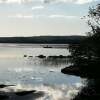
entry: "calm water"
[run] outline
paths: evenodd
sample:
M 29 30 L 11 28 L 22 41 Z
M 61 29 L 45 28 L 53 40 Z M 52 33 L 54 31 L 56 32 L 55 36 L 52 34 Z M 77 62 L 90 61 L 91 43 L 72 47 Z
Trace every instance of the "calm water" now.
M 41 48 L 41 44 L 40 46 L 34 45 L 21 45 L 15 44 L 17 45 L 12 44 L 8 44 L 4 45 L 5 44 L 0 44 L 0 84 L 6 84 L 17 85 L 13 87 L 9 87 L 5 89 L 0 89 L 0 91 L 4 91 L 8 93 L 8 92 L 12 94 L 14 91 L 25 90 L 32 90 L 32 89 L 37 91 L 38 95 L 34 97 L 35 96 L 31 95 L 30 98 L 13 96 L 8 100 L 69 100 L 76 94 L 77 94 L 81 87 L 82 83 L 82 79 L 81 79 L 78 77 L 67 75 L 62 74 L 61 72 L 61 68 L 63 68 L 69 65 L 67 59 L 49 59 L 47 58 L 41 59 L 35 56 L 37 56 L 41 54 L 45 55 L 46 57 L 52 55 L 62 55 L 66 56 L 69 55 L 68 49 L 64 48 Z M 24 55 L 27 55 L 27 57 L 24 57 Z M 41 94 L 40 92 L 41 90 Z

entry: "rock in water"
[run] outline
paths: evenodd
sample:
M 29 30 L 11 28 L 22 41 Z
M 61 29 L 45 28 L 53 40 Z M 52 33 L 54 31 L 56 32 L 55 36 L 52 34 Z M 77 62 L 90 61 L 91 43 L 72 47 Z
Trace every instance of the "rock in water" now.
M 42 55 L 40 55 L 36 57 L 43 59 L 41 58 L 46 58 L 46 56 Z
M 8 85 L 0 84 L 0 88 L 3 88 L 11 86 L 16 86 L 14 85 Z
M 24 91 L 16 92 L 15 94 L 19 96 L 22 96 L 30 94 L 34 92 L 36 92 L 36 90 L 33 90 L 29 91 Z

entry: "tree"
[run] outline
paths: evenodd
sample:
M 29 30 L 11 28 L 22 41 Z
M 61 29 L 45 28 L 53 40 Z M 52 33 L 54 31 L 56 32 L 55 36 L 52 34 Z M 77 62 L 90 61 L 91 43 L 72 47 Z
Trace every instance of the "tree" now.
M 73 100 L 95 100 L 95 99 L 99 100 L 100 98 L 100 77 L 99 79 L 100 75 L 100 69 L 99 71 L 100 63 L 100 4 L 98 4 L 95 9 L 94 7 L 90 8 L 89 9 L 89 13 L 87 17 L 88 22 L 87 20 L 89 26 L 91 27 L 91 32 L 90 30 L 88 38 L 81 42 L 77 48 L 70 48 L 72 53 L 73 57 L 75 56 L 77 58 L 74 58 L 73 67 L 77 65 L 77 67 L 78 67 L 81 74 L 80 76 L 82 76 L 88 78 L 87 86 L 84 87 Z M 86 60 L 83 60 L 84 59 Z
M 69 45 L 69 50 L 71 53 L 72 58 L 70 60 L 72 64 L 70 67 L 71 68 L 73 69 L 69 71 L 70 70 L 66 68 L 66 72 L 67 71 L 66 73 L 71 73 L 70 72 L 72 73 L 74 67 L 74 73 L 75 71 L 79 71 L 77 70 L 75 70 L 75 67 L 79 69 L 80 75 L 83 77 L 96 77 L 98 76 L 99 78 L 100 74 L 99 68 L 100 64 L 100 4 L 99 4 L 94 8 L 95 7 L 89 8 L 89 12 L 88 16 L 85 17 L 87 20 L 88 25 L 91 27 L 91 32 L 90 30 L 89 34 L 86 39 L 82 40 L 78 45 L 72 46 L 74 45 Z

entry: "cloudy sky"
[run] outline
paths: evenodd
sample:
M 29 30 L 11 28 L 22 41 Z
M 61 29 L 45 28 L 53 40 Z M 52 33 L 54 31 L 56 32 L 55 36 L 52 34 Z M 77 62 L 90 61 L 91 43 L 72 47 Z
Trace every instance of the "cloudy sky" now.
M 90 6 L 94 6 L 98 3 L 100 3 L 100 1 L 98 0 L 0 0 L 0 36 L 24 36 L 43 35 L 81 35 L 79 34 L 84 35 L 85 32 L 88 32 L 89 28 L 87 25 L 85 20 L 81 19 L 82 16 L 87 15 L 88 11 L 88 9 Z

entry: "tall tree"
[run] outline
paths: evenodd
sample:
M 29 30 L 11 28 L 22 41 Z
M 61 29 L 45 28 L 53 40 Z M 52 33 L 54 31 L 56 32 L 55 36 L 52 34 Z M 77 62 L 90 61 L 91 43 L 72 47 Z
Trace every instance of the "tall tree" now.
M 99 75 L 100 71 L 98 70 L 100 65 L 100 4 L 98 4 L 95 8 L 93 7 L 89 8 L 89 14 L 85 17 L 87 20 L 88 25 L 91 27 L 91 31 L 87 33 L 89 33 L 89 35 L 87 35 L 87 38 L 83 40 L 77 45 L 73 46 L 74 45 L 69 45 L 69 50 L 71 53 L 71 57 L 72 55 L 70 62 L 71 60 L 72 66 L 71 64 L 72 70 L 69 71 L 70 70 L 66 68 L 66 70 L 67 72 L 64 73 L 70 73 L 70 72 L 72 73 L 74 67 L 74 70 L 73 75 L 75 71 L 78 71 L 76 70 L 75 70 L 75 66 L 77 70 L 77 68 L 78 68 L 80 72 L 80 75 L 87 77 L 97 77 Z

